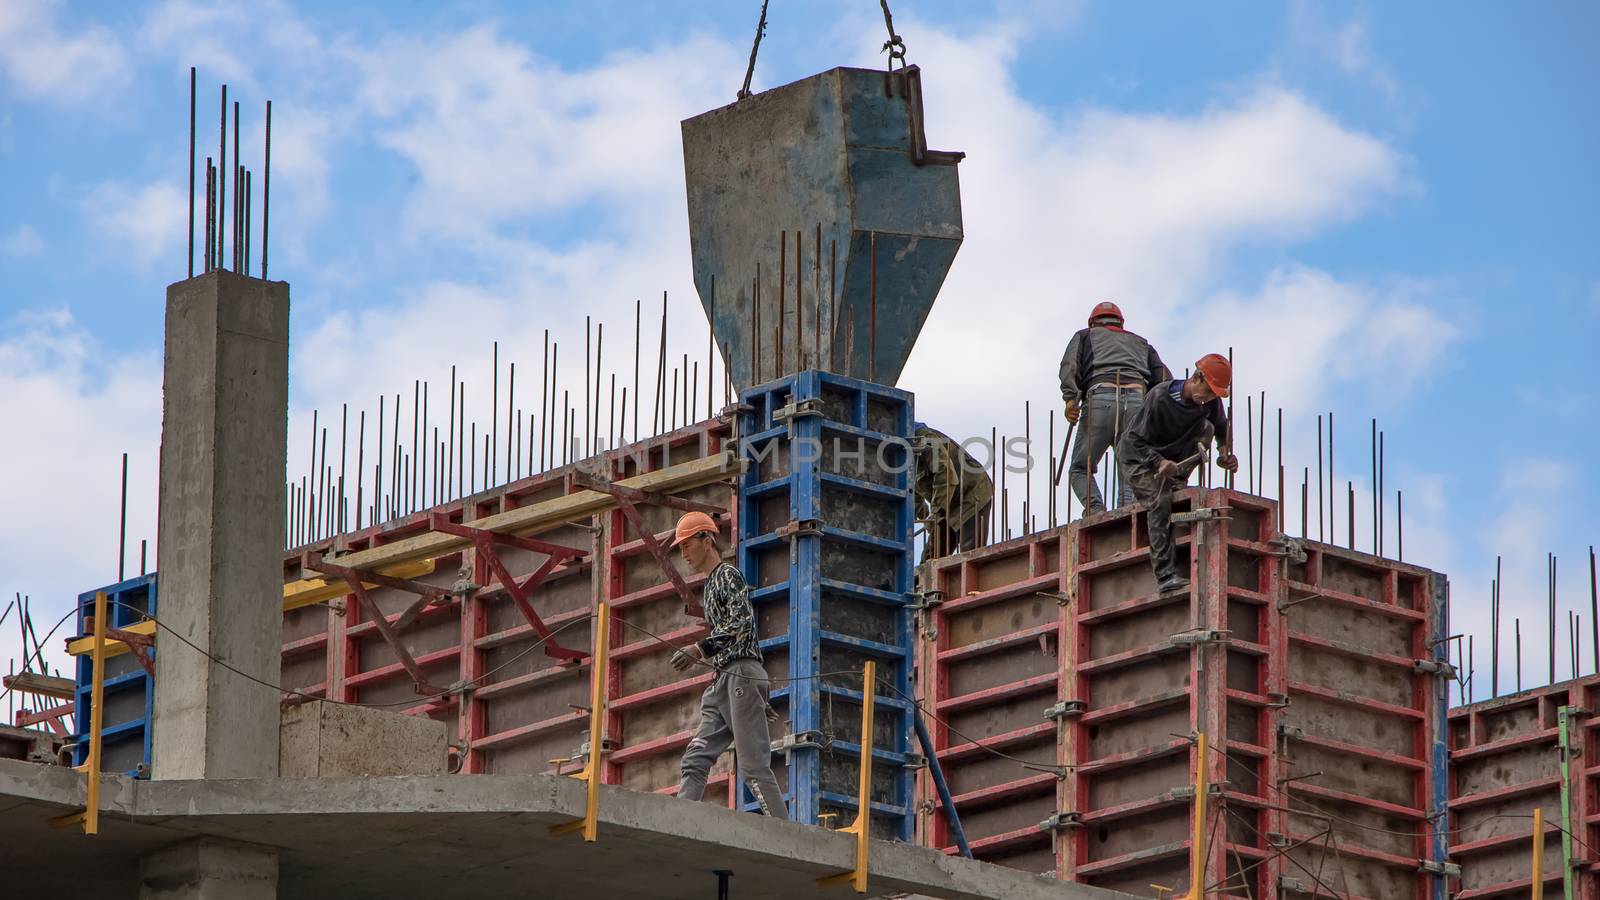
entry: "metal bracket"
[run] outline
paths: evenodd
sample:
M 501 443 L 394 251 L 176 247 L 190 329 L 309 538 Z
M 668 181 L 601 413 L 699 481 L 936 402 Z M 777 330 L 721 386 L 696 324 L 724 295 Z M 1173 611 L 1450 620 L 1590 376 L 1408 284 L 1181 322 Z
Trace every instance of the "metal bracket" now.
M 909 609 L 920 611 L 930 610 L 944 604 L 944 592 L 939 589 L 930 589 L 923 591 L 918 591 L 913 593 L 915 600 L 907 605 Z
M 906 769 L 918 769 L 927 767 L 927 759 L 920 754 L 908 753 L 905 760 L 901 765 Z
M 1288 694 L 1276 692 L 1267 692 L 1268 702 L 1264 708 L 1275 709 L 1288 708 L 1291 704 L 1291 700 Z
M 1417 870 L 1437 877 L 1454 878 L 1459 878 L 1463 872 L 1458 864 L 1424 859 L 1420 859 Z
M 820 535 L 823 526 L 821 520 L 812 518 L 794 520 L 775 529 L 774 534 L 779 537 L 785 537 L 792 538 L 804 536 Z
M 1263 835 L 1268 847 L 1280 848 L 1288 846 L 1291 842 L 1287 836 L 1281 833 L 1269 831 Z
M 1280 875 L 1278 881 L 1278 886 L 1280 891 L 1292 891 L 1298 893 L 1308 894 L 1312 892 L 1303 881 L 1286 875 Z
M 1074 811 L 1063 811 L 1055 813 L 1038 823 L 1037 828 L 1042 831 L 1059 831 L 1073 828 L 1082 827 L 1081 813 Z
M 1268 551 L 1270 555 L 1283 558 L 1294 564 L 1305 564 L 1308 560 L 1304 542 L 1298 539 L 1280 533 L 1278 537 L 1267 544 L 1275 549 Z
M 1063 592 L 1055 591 L 1046 591 L 1042 590 L 1035 592 L 1035 595 L 1055 600 L 1059 607 L 1066 607 L 1070 605 L 1072 599 L 1071 595 Z
M 1086 710 L 1086 705 L 1083 700 L 1069 699 L 1060 702 L 1046 709 L 1043 715 L 1045 719 L 1061 720 L 1082 715 Z
M 786 765 L 792 764 L 792 752 L 802 749 L 822 749 L 824 745 L 824 737 L 821 732 L 813 730 L 808 730 L 799 732 L 788 734 L 770 743 L 770 752 L 774 754 L 780 753 L 784 755 Z
M 799 400 L 794 400 L 772 412 L 772 420 L 776 423 L 780 422 L 785 424 L 788 435 L 793 438 L 795 420 L 810 416 L 820 416 L 824 414 L 819 397 Z
M 1169 639 L 1174 646 L 1185 646 L 1200 645 L 1225 642 L 1229 638 L 1230 632 L 1214 629 L 1197 629 L 1172 635 Z
M 1414 671 L 1420 674 L 1433 674 L 1448 680 L 1455 680 L 1458 675 L 1458 671 L 1454 665 L 1446 661 L 1427 659 L 1419 659 L 1414 661 L 1413 667 Z
M 1295 726 L 1280 722 L 1277 729 L 1279 737 L 1291 740 L 1302 740 L 1304 737 L 1304 732 L 1301 727 Z
M 1192 524 L 1204 522 L 1226 520 L 1230 518 L 1229 509 L 1225 507 L 1203 507 L 1171 514 L 1171 523 L 1176 524 Z

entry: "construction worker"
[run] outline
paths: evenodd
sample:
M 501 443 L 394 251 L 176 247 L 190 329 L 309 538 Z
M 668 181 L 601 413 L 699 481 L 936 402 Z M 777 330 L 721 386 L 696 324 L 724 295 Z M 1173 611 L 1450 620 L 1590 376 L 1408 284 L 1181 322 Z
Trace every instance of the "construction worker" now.
M 707 575 L 702 602 L 710 633 L 699 642 L 674 652 L 670 664 L 679 672 L 698 662 L 716 672 L 712 682 L 701 695 L 699 727 L 685 750 L 680 767 L 679 799 L 701 800 L 712 765 L 730 745 L 734 748 L 739 776 L 749 786 L 764 814 L 787 818 L 787 807 L 772 769 L 768 722 L 770 716 L 768 680 L 759 648 L 754 613 L 747 584 L 737 568 L 722 560 L 718 527 L 707 513 L 689 512 L 679 518 L 673 544 L 692 570 Z
M 925 522 L 927 539 L 922 559 L 938 558 L 977 548 L 984 521 L 991 508 L 994 490 L 986 469 L 949 436 L 918 422 L 915 429 L 916 474 L 913 487 L 918 509 L 918 517 Z
M 1085 515 L 1105 511 L 1104 498 L 1093 477 L 1102 456 L 1119 441 L 1142 404 L 1146 392 L 1155 384 L 1173 377 L 1147 340 L 1123 328 L 1124 318 L 1117 304 L 1107 301 L 1094 306 L 1086 326 L 1070 339 L 1058 370 L 1067 421 L 1079 425 L 1077 439 L 1070 452 L 1069 486 L 1083 504 Z M 1120 507 L 1133 502 L 1133 493 L 1119 455 L 1120 487 L 1116 504 Z
M 1231 451 L 1230 424 L 1221 399 L 1228 396 L 1231 386 L 1231 366 L 1226 357 L 1213 353 L 1200 358 L 1189 378 L 1168 380 L 1153 386 L 1116 449 L 1127 480 L 1138 500 L 1147 507 L 1150 558 L 1160 593 L 1187 589 L 1190 581 L 1176 570 L 1171 518 L 1173 487 L 1183 484 L 1202 459 L 1214 439 L 1219 452 L 1217 464 L 1229 472 L 1237 470 L 1237 460 Z

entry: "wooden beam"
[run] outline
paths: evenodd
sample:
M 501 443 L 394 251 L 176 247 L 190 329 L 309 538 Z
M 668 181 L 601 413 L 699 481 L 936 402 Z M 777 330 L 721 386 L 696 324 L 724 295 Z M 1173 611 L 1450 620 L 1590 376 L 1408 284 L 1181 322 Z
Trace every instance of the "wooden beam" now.
M 75 656 L 92 653 L 95 639 L 90 636 L 68 641 L 67 652 Z M 120 630 L 139 635 L 153 636 L 156 632 L 156 623 L 151 620 L 145 620 L 122 628 Z M 105 640 L 104 645 L 104 657 L 109 658 L 130 652 L 128 645 L 119 640 Z
M 574 521 L 612 510 L 617 506 L 617 499 L 609 494 L 591 490 L 581 490 L 560 497 L 479 519 L 465 524 L 473 528 L 507 534 L 533 534 L 553 530 Z M 472 542 L 464 538 L 435 532 L 429 532 L 340 557 L 337 562 L 345 567 L 371 569 L 389 575 L 388 567 L 445 556 L 470 547 Z M 643 491 L 670 493 L 700 487 L 738 475 L 739 466 L 727 451 L 619 481 L 622 486 Z
M 0 677 L 0 686 L 20 692 L 29 692 L 43 696 L 71 701 L 75 699 L 75 682 L 71 679 L 26 672 L 13 675 Z
M 342 579 L 309 578 L 285 584 L 283 591 L 283 610 L 286 612 L 348 595 L 351 591 L 347 582 Z M 391 577 L 408 580 L 419 578 L 435 572 L 435 561 L 430 559 L 395 567 L 392 571 L 383 572 Z M 364 582 L 364 587 L 370 590 L 380 586 L 374 583 Z M 331 561 L 344 562 L 342 557 Z

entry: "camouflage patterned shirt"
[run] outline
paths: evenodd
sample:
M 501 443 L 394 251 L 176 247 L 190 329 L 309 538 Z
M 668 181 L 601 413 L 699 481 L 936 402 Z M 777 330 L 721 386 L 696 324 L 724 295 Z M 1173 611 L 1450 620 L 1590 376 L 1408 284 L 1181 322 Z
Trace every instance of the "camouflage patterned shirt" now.
M 707 663 L 720 670 L 737 659 L 747 658 L 761 660 L 753 608 L 749 598 L 749 588 L 737 568 L 727 563 L 721 563 L 709 576 L 704 586 L 702 603 L 711 633 L 698 643 Z

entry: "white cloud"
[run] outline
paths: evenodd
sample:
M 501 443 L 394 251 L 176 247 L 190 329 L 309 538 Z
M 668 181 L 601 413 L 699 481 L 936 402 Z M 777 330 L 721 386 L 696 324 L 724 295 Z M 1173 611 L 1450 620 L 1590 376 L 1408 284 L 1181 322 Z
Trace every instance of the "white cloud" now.
M 682 183 L 678 120 L 702 110 L 726 92 L 725 75 L 740 61 L 733 46 L 701 37 L 648 50 L 617 53 L 590 69 L 565 69 L 502 37 L 490 26 L 478 26 L 456 34 L 431 39 L 398 38 L 381 42 L 376 49 L 351 52 L 362 73 L 358 95 L 365 109 L 379 120 L 379 141 L 416 167 L 420 182 L 408 201 L 406 224 L 413 235 L 435 234 L 479 236 L 515 217 L 536 216 L 580 203 L 640 203 L 672 196 L 672 187 Z
M 186 238 L 187 196 L 176 186 L 167 182 L 151 182 L 137 187 L 118 183 L 103 183 L 90 190 L 83 202 L 84 214 L 95 228 L 105 235 L 123 243 L 141 264 L 148 264 L 164 253 L 171 253 L 175 259 L 182 255 L 183 242 Z
M 0 587 L 33 596 L 40 635 L 73 605 L 77 592 L 116 580 L 120 454 L 126 450 L 130 456 L 128 572 L 138 573 L 139 539 L 148 538 L 153 568 L 158 436 L 161 418 L 160 352 L 128 355 L 107 353 L 65 308 L 24 314 L 0 325 L 0 418 L 13 426 L 12 439 L 0 442 L 0 470 L 14 474 L 0 482 L 0 509 L 35 513 L 0 517 Z M 10 656 L 16 645 L 9 628 L 0 637 L 0 656 Z M 52 641 L 48 649 L 59 655 L 60 641 Z
M 31 257 L 40 253 L 44 248 L 45 244 L 35 229 L 26 224 L 21 224 L 9 235 L 0 236 L 0 256 L 15 258 Z
M 85 101 L 118 84 L 127 64 L 126 55 L 118 38 L 103 26 L 89 26 L 77 31 L 63 30 L 59 21 L 60 5 L 42 0 L 7 0 L 0 8 L 0 68 L 21 95 L 27 98 L 69 103 Z

